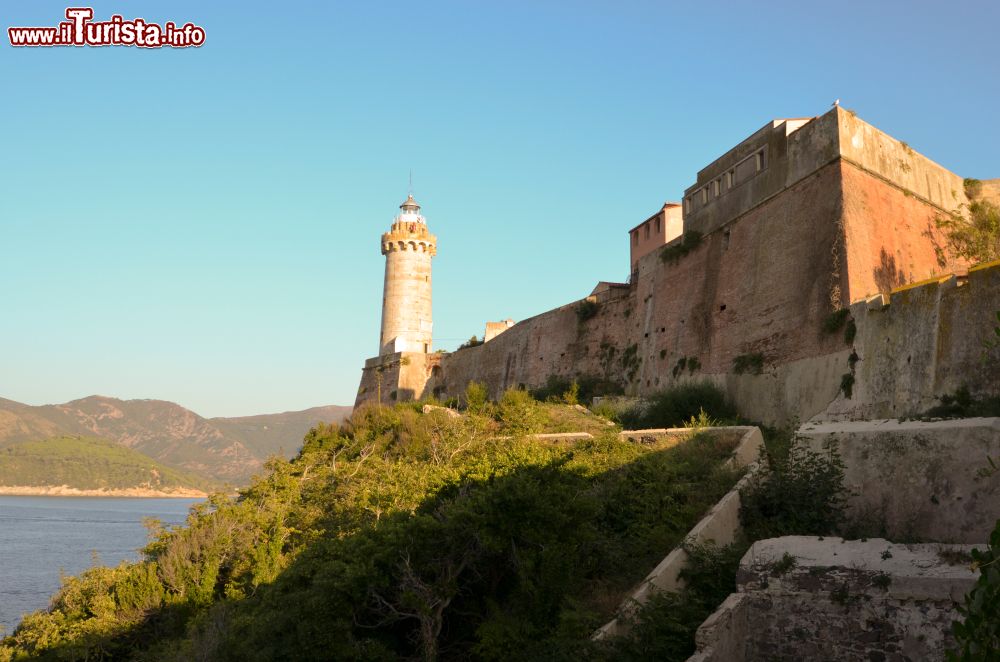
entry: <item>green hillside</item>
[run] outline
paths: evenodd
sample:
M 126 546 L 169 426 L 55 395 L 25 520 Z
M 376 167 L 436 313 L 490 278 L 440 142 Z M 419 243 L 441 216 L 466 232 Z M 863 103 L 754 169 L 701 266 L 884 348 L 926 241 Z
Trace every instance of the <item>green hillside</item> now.
M 168 467 L 138 452 L 108 441 L 94 438 L 62 436 L 38 441 L 14 443 L 0 449 L 0 486 L 43 487 L 64 485 L 81 490 L 142 488 L 168 491 L 181 488 L 210 492 L 219 485 L 197 475 Z
M 699 571 L 712 589 L 669 603 L 652 638 L 659 648 L 654 652 L 642 638 L 593 642 L 589 635 L 612 616 L 621 600 L 739 478 L 723 465 L 736 440 L 694 431 L 686 442 L 639 444 L 618 438 L 617 427 L 568 405 L 538 403 L 523 391 L 510 391 L 497 403 L 486 402 L 483 389 L 469 388 L 462 417 L 440 409 L 422 413 L 420 403 L 360 409 L 343 425 L 321 425 L 309 432 L 297 458 L 271 460 L 267 472 L 234 499 L 218 495 L 193 510 L 185 527 L 160 532 L 139 563 L 94 568 L 67 580 L 47 611 L 26 616 L 14 634 L 0 641 L 0 661 L 36 659 L 257 660 L 523 659 L 527 660 L 684 659 L 693 651 L 694 628 L 735 588 L 735 563 L 744 548 L 728 552 Z M 533 439 L 529 433 L 592 424 L 597 438 L 569 443 Z M 660 424 L 676 424 L 699 412 L 679 405 Z M 783 520 L 767 499 L 755 499 L 770 525 Z M 778 485 L 773 493 L 804 493 Z M 809 489 L 823 491 L 810 475 Z

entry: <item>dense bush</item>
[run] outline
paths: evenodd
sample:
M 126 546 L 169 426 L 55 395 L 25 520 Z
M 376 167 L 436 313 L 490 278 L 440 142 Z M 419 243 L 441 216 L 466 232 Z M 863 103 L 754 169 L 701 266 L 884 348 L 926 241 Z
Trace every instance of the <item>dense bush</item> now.
M 973 263 L 981 263 L 1000 259 L 1000 206 L 986 200 L 977 200 L 968 204 L 967 217 L 961 210 L 939 217 L 935 224 L 945 232 L 949 249 L 953 255 Z
M 709 382 L 702 382 L 679 385 L 663 390 L 651 396 L 646 404 L 631 409 L 620 414 L 620 421 L 625 429 L 640 429 L 684 426 L 686 422 L 699 416 L 703 410 L 711 419 L 724 422 L 736 420 L 737 416 L 736 410 L 719 388 Z
M 658 660 L 666 662 L 680 662 L 689 658 L 695 651 L 694 633 L 704 620 L 715 611 L 728 595 L 736 591 L 736 574 L 740 559 L 749 546 L 744 541 L 720 548 L 713 545 L 687 546 L 688 560 L 679 577 L 687 584 L 680 592 L 655 592 L 649 600 L 626 619 L 629 630 L 627 635 L 603 642 L 606 659 L 631 661 Z
M 828 535 L 838 532 L 844 521 L 844 509 L 848 495 L 844 483 L 844 465 L 835 446 L 829 446 L 822 452 L 815 452 L 793 442 L 789 445 L 768 451 L 768 472 L 757 474 L 741 492 L 741 509 L 740 516 L 745 535 L 751 540 L 755 540 L 792 535 Z
M 948 653 L 948 659 L 954 662 L 986 662 L 997 659 L 1000 648 L 1000 521 L 997 521 L 986 550 L 977 549 L 972 551 L 973 568 L 978 569 L 980 574 L 976 584 L 959 609 L 964 620 L 954 623 L 954 632 L 959 649 Z
M 508 392 L 491 415 L 468 414 L 456 419 L 439 410 L 424 415 L 412 406 L 360 408 L 344 426 L 319 426 L 307 435 L 300 455 L 290 462 L 278 460 L 236 500 L 219 496 L 192 511 L 185 528 L 158 531 L 140 563 L 93 569 L 65 582 L 50 611 L 28 616 L 13 635 L 0 641 L 0 660 L 38 658 L 81 659 L 212 660 L 452 658 L 555 659 L 598 654 L 588 635 L 611 614 L 621 595 L 672 547 L 737 478 L 721 466 L 733 444 L 702 435 L 662 452 L 617 440 L 614 434 L 568 448 L 495 435 L 530 426 L 531 412 L 540 407 L 523 392 Z

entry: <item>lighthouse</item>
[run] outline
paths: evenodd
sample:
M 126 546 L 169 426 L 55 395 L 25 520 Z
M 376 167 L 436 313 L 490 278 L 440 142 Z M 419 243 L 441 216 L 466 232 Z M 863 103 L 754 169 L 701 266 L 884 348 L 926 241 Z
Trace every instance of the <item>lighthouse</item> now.
M 400 213 L 394 220 L 390 230 L 381 236 L 381 251 L 386 260 L 384 282 L 379 357 L 398 353 L 430 353 L 432 340 L 432 300 L 431 261 L 436 252 L 436 237 L 428 231 L 420 206 L 410 194 L 400 206 Z

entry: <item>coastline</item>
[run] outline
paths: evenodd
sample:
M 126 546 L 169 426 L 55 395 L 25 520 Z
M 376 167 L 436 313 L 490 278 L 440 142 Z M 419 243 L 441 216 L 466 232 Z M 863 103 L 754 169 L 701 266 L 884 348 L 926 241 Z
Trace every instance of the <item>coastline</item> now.
M 160 490 L 144 487 L 121 488 L 81 489 L 63 485 L 58 486 L 0 486 L 0 496 L 48 496 L 71 497 L 119 497 L 142 498 L 207 498 L 208 493 L 192 488 L 179 488 L 168 490 Z

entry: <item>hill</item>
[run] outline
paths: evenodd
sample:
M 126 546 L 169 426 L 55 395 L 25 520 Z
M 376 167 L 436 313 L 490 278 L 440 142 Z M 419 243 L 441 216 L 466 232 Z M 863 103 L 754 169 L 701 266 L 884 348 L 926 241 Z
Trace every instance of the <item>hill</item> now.
M 351 409 L 344 407 L 321 407 L 303 411 L 232 419 L 223 418 L 207 419 L 175 403 L 158 400 L 122 400 L 100 396 L 92 396 L 62 404 L 32 406 L 0 398 L 0 448 L 19 442 L 40 440 L 60 436 L 94 437 L 108 440 L 143 454 L 167 466 L 197 473 L 215 480 L 238 485 L 245 484 L 269 456 L 279 453 L 289 458 L 297 451 L 300 441 L 309 428 L 321 421 L 334 422 L 341 420 Z
M 148 496 L 170 495 L 201 496 L 222 487 L 197 475 L 168 467 L 140 453 L 105 440 L 82 437 L 56 437 L 51 439 L 13 443 L 0 449 L 0 487 L 0 493 L 109 493 L 121 495 Z
M 310 432 L 296 459 L 276 462 L 236 499 L 218 498 L 192 514 L 186 527 L 165 531 L 144 550 L 144 562 L 90 570 L 66 581 L 48 611 L 26 616 L 17 631 L 0 643 L 0 659 L 144 659 L 148 660 L 395 659 L 613 659 L 589 639 L 594 629 L 609 618 L 623 596 L 737 480 L 738 474 L 722 466 L 735 442 L 695 432 L 683 443 L 635 443 L 618 438 L 616 426 L 566 404 L 538 404 L 522 391 L 513 391 L 495 405 L 473 396 L 463 416 L 437 408 L 424 413 L 420 404 L 362 408 L 343 426 L 320 426 Z M 597 437 L 568 443 L 525 436 L 593 422 Z M 692 612 L 695 625 L 711 611 L 713 604 Z

